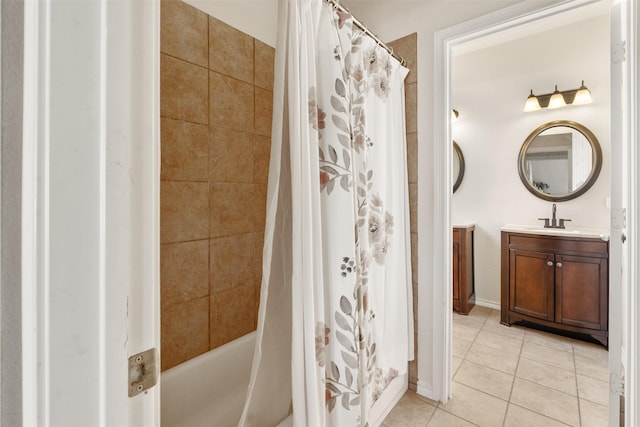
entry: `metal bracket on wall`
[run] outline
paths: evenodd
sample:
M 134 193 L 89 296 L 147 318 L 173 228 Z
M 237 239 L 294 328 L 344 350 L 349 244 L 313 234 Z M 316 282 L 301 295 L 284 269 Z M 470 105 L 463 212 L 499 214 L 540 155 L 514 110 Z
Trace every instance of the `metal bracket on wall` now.
M 128 358 L 129 374 L 129 379 L 128 396 L 131 397 L 135 396 L 147 390 L 152 387 L 157 383 L 159 367 L 157 363 L 158 357 L 158 352 L 156 348 L 152 348 L 150 349 L 132 356 Z

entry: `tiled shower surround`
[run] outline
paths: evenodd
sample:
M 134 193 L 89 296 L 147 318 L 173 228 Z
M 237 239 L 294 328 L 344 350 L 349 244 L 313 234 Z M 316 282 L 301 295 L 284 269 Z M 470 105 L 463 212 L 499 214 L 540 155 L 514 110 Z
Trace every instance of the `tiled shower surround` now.
M 181 1 L 162 1 L 161 12 L 161 320 L 162 371 L 255 330 L 259 298 L 272 113 L 274 49 Z

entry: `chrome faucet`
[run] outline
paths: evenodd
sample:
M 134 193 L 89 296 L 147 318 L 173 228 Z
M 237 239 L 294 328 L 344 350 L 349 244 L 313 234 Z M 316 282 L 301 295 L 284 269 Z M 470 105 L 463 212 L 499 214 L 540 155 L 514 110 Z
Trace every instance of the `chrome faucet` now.
M 557 208 L 555 202 L 552 206 L 552 216 L 551 220 L 548 218 L 537 218 L 540 220 L 545 220 L 544 228 L 552 228 L 565 229 L 565 222 L 572 221 L 569 219 L 557 219 L 556 214 Z

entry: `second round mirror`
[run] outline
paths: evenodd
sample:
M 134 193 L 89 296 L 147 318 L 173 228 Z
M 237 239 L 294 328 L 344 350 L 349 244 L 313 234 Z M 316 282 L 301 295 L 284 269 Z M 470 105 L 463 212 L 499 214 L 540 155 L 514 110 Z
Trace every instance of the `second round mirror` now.
M 458 189 L 462 181 L 464 175 L 465 167 L 464 157 L 460 148 L 458 144 L 453 140 L 453 155 L 452 176 L 454 181 L 453 188 L 453 194 Z

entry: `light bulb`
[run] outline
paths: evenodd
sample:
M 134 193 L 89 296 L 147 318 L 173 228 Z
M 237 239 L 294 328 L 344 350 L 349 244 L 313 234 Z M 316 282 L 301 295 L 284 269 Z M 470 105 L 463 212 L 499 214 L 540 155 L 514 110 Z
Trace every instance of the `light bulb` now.
M 538 98 L 533 94 L 532 89 L 531 92 L 526 101 L 523 111 L 525 112 L 529 112 L 536 111 L 541 109 Z
M 548 109 L 554 109 L 561 108 L 566 106 L 566 103 L 563 96 L 558 90 L 556 84 L 555 89 L 549 101 Z
M 578 90 L 575 95 L 572 105 L 582 105 L 589 104 L 593 102 L 589 89 L 584 85 L 584 81 L 582 81 L 582 85 Z

